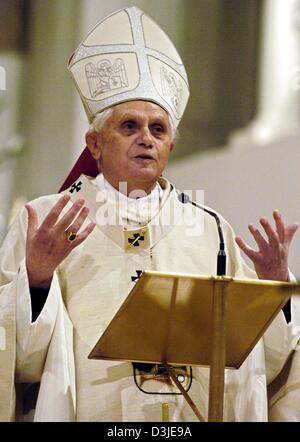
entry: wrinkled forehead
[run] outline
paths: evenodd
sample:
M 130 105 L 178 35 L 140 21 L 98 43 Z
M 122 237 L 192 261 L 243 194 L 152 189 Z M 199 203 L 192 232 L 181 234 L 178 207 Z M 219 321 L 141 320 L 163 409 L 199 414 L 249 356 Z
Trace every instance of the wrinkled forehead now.
M 164 120 L 169 123 L 169 115 L 167 111 L 157 104 L 153 102 L 140 100 L 135 100 L 133 101 L 123 102 L 112 107 L 112 116 L 116 118 L 121 118 L 128 115 L 128 116 L 145 117 L 157 119 Z

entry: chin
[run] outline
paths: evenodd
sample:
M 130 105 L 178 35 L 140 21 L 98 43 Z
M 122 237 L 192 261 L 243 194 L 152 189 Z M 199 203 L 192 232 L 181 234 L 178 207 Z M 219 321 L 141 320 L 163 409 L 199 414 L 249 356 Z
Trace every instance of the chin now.
M 153 170 L 152 168 L 142 167 L 144 168 L 139 168 L 134 170 L 132 174 L 129 175 L 133 177 L 136 179 L 143 181 L 156 181 L 160 174 L 158 174 L 157 170 Z
M 135 178 L 136 180 L 142 182 L 140 183 L 145 183 L 150 184 L 154 183 L 158 180 L 159 176 L 156 174 L 145 173 L 141 174 L 135 175 Z

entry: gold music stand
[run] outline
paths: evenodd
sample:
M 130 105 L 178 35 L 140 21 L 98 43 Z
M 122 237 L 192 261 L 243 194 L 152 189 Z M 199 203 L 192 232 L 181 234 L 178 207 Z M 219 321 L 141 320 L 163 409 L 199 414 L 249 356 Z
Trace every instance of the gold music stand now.
M 200 421 L 205 421 L 200 412 L 177 380 L 171 366 L 210 366 L 209 404 L 208 421 L 223 421 L 224 381 L 224 368 L 239 368 L 273 320 L 292 294 L 300 294 L 300 285 L 275 281 L 242 279 L 226 277 L 206 277 L 188 274 L 164 273 L 153 271 L 145 271 L 127 297 L 89 355 L 89 359 L 100 359 L 161 364 L 165 365 L 172 379 L 185 397 Z

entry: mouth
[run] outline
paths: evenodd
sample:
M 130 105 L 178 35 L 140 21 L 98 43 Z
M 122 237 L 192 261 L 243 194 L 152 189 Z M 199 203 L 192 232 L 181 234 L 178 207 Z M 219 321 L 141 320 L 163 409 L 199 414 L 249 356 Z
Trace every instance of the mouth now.
M 138 159 L 137 160 L 146 162 L 149 161 L 155 161 L 155 160 L 152 155 L 146 154 L 139 154 L 134 157 L 134 159 Z

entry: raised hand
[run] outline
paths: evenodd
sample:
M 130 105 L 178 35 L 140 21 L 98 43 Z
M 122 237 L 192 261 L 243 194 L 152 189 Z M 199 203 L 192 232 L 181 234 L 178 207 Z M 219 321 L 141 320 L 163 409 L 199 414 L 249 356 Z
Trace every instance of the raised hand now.
M 265 279 L 283 281 L 289 281 L 288 260 L 289 248 L 293 238 L 299 226 L 297 223 L 292 224 L 286 227 L 279 212 L 280 211 L 273 211 L 273 217 L 275 222 L 276 230 L 273 229 L 268 221 L 265 217 L 261 218 L 260 222 L 267 236 L 266 240 L 257 228 L 252 223 L 248 227 L 250 232 L 254 238 L 258 247 L 258 251 L 254 250 L 245 243 L 241 237 L 237 236 L 236 238 L 236 242 L 241 249 L 252 261 L 257 274 L 260 279 Z
M 77 200 L 61 219 L 58 219 L 62 211 L 71 198 L 67 195 L 63 195 L 50 211 L 40 226 L 36 210 L 30 204 L 26 204 L 26 208 L 28 213 L 28 223 L 26 247 L 26 265 L 28 278 L 30 287 L 43 288 L 48 288 L 51 284 L 52 277 L 55 270 L 62 261 L 68 256 L 71 251 L 85 240 L 93 230 L 96 224 L 91 222 L 82 232 L 78 233 L 89 213 L 89 209 L 83 206 L 85 202 L 82 198 Z M 66 230 L 76 234 L 76 238 L 72 241 L 68 240 Z

